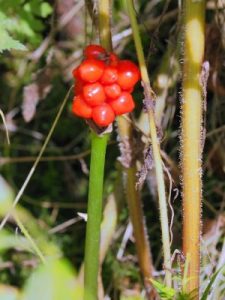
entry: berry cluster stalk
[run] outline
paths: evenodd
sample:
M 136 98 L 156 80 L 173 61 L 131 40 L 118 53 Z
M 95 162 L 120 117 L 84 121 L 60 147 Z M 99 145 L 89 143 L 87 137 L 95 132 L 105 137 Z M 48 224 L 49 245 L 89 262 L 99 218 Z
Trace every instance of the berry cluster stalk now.
M 99 261 L 100 233 L 100 229 L 102 218 L 102 209 L 103 187 L 105 156 L 108 138 L 108 134 L 105 134 L 101 137 L 92 131 L 91 136 L 91 160 L 90 165 L 89 188 L 88 203 L 88 207 L 87 216 L 88 214 L 86 233 L 85 249 L 84 270 L 84 300 L 94 300 L 98 299 L 98 283 Z
M 159 201 L 160 215 L 162 234 L 163 247 L 165 275 L 165 281 L 167 286 L 169 287 L 172 285 L 171 266 L 171 254 L 170 245 L 169 228 L 168 219 L 167 204 L 165 187 L 163 169 L 162 161 L 160 151 L 160 147 L 158 139 L 153 109 L 149 107 L 148 109 L 150 132 L 155 166 L 158 194 Z M 133 1 L 131 0 L 127 0 L 127 6 L 131 24 L 137 53 L 140 67 L 142 80 L 146 90 L 145 92 L 147 97 L 151 101 L 152 97 L 150 89 L 150 82 L 144 57 L 143 49 L 138 26 L 135 13 Z
M 185 288 L 188 293 L 196 289 L 196 299 L 198 299 L 199 289 L 200 248 L 201 214 L 201 184 L 201 164 L 202 142 L 202 125 L 203 91 L 201 79 L 201 69 L 203 61 L 204 51 L 205 0 L 193 1 L 186 0 L 184 3 L 184 57 L 183 80 L 182 107 L 182 135 L 181 139 L 182 145 L 182 165 L 183 187 L 183 250 L 186 257 L 190 257 L 188 272 L 188 282 Z
M 156 295 L 155 291 L 152 287 L 149 279 L 152 277 L 152 272 L 153 270 L 151 254 L 148 238 L 146 234 L 143 211 L 142 209 L 140 196 L 138 192 L 135 187 L 136 183 L 136 174 L 137 172 L 136 167 L 134 162 L 130 167 L 124 168 L 124 171 L 126 176 L 125 180 L 125 184 L 126 196 L 128 204 L 130 216 L 133 228 L 139 264 L 145 284 L 149 299 L 154 299 L 155 295 Z M 103 47 L 108 51 L 112 51 L 112 43 L 110 27 L 110 13 L 111 9 L 109 0 L 99 0 L 99 26 L 100 40 Z M 117 117 L 118 132 L 120 137 L 121 143 L 125 141 L 131 142 L 131 126 L 129 122 L 123 117 Z M 130 146 L 132 149 L 132 142 Z

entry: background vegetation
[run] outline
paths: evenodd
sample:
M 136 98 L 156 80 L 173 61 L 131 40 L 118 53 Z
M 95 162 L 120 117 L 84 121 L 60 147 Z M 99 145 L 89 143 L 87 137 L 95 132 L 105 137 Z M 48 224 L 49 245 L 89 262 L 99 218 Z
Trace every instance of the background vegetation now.
M 8 145 L 5 125 L 1 125 L 0 164 L 1 171 L 0 184 L 0 214 L 3 219 L 24 182 L 46 138 L 61 104 L 72 83 L 72 69 L 80 63 L 84 46 L 90 43 L 98 43 L 98 33 L 94 25 L 95 15 L 90 18 L 90 1 L 80 1 L 0 0 L 0 108 L 3 113 L 10 140 Z M 80 268 L 83 262 L 85 227 L 85 216 L 87 204 L 89 158 L 90 150 L 90 132 L 85 122 L 71 115 L 72 93 L 46 149 L 27 187 L 23 193 L 16 210 L 17 216 L 46 257 L 63 259 L 53 260 L 50 266 L 41 266 L 40 259 L 12 216 L 0 232 L 0 293 L 1 299 L 80 299 L 82 284 Z M 183 47 L 182 5 L 179 1 L 141 0 L 135 3 L 145 55 L 152 86 L 157 96 L 156 121 L 161 142 L 162 156 L 166 167 L 165 178 L 167 191 L 171 190 L 169 214 L 171 224 L 174 286 L 177 294 L 181 283 L 182 243 L 182 213 L 179 156 L 181 82 Z M 225 264 L 224 230 L 225 226 L 224 208 L 225 200 L 225 156 L 224 152 L 225 134 L 225 24 L 225 13 L 223 1 L 206 2 L 206 47 L 204 60 L 209 62 L 210 70 L 206 92 L 207 100 L 204 106 L 204 114 L 203 195 L 203 217 L 201 247 L 201 293 L 205 289 L 213 273 Z M 113 299 L 144 299 L 144 288 L 139 269 L 123 184 L 123 173 L 118 159 L 120 155 L 116 125 L 107 149 L 104 191 L 104 203 L 112 206 L 105 210 L 105 221 L 110 220 L 105 228 L 107 237 L 102 244 L 102 292 Z M 145 166 L 145 181 L 139 176 L 141 184 L 141 195 L 154 266 L 153 276 L 156 281 L 161 282 L 164 275 L 159 215 L 154 168 Z M 113 1 L 112 18 L 112 35 L 114 51 L 121 57 L 137 61 L 130 23 L 124 1 Z M 138 170 L 143 170 L 143 153 L 148 133 L 147 121 L 142 111 L 143 89 L 140 83 L 134 91 L 137 108 L 131 119 L 135 137 L 138 142 L 135 146 Z M 217 278 L 207 299 L 225 299 L 224 275 L 222 271 Z M 175 298 L 172 290 L 165 290 L 165 299 Z M 106 255 L 104 251 L 110 245 Z M 116 210 L 112 203 L 116 203 Z

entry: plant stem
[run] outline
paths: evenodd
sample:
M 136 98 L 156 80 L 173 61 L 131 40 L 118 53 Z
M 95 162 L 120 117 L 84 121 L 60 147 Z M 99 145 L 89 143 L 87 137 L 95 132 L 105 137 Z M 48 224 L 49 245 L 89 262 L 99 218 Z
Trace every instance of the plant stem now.
M 144 283 L 149 297 L 149 299 L 155 299 L 156 293 L 154 289 L 152 289 L 150 278 L 152 278 L 153 270 L 152 259 L 148 239 L 146 232 L 147 232 L 145 224 L 143 210 L 141 204 L 140 194 L 136 187 L 136 180 L 137 180 L 136 176 L 137 170 L 135 165 L 125 169 L 126 179 L 126 193 L 129 210 L 130 218 L 132 223 L 135 240 L 136 248 L 140 269 L 144 279 Z
M 145 226 L 143 211 L 142 209 L 140 196 L 139 192 L 135 189 L 136 181 L 136 174 L 137 172 L 135 163 L 123 169 L 126 175 L 125 188 L 126 192 L 126 196 L 128 204 L 130 217 L 132 224 L 134 232 L 135 241 L 137 253 L 140 268 L 143 276 L 146 289 L 149 299 L 154 299 L 156 293 L 151 284 L 150 279 L 152 275 L 153 268 L 150 248 Z M 107 51 L 112 51 L 112 42 L 110 28 L 110 0 L 99 0 L 99 27 L 100 39 L 102 46 L 106 48 Z M 125 118 L 121 117 L 117 117 L 118 132 L 122 143 L 125 141 L 129 141 L 130 144 L 132 138 L 131 133 L 131 126 L 129 122 Z M 132 146 L 130 146 L 131 152 L 132 150 Z
M 112 43 L 111 32 L 110 27 L 111 29 L 110 18 L 110 13 L 111 9 L 110 0 L 100 0 L 98 1 L 99 5 L 99 32 L 101 45 L 108 51 L 112 51 Z
M 172 283 L 171 268 L 171 254 L 170 245 L 169 228 L 167 208 L 167 204 L 165 187 L 163 169 L 162 161 L 160 151 L 160 147 L 158 139 L 153 108 L 148 109 L 150 131 L 155 167 L 157 184 L 159 203 L 162 234 L 163 247 L 165 274 L 165 281 L 167 286 L 171 287 Z M 152 93 L 150 86 L 150 82 L 148 74 L 144 56 L 141 39 L 134 9 L 134 5 L 132 0 L 127 0 L 127 6 L 130 18 L 133 34 L 135 44 L 139 63 L 141 74 L 142 80 L 146 89 L 145 93 L 147 94 L 148 99 L 152 99 Z
M 84 275 L 84 300 L 97 300 L 98 296 L 98 283 L 99 261 L 100 232 L 100 228 L 102 217 L 102 207 L 103 187 L 105 156 L 108 137 L 108 133 L 100 137 L 92 131 L 91 138 L 91 156 L 90 169 L 89 184 L 88 207 L 88 215 L 86 233 L 85 252 Z
M 136 179 L 137 170 L 135 161 L 131 161 L 128 167 L 123 164 L 123 160 L 121 162 L 124 168 L 124 184 L 127 202 L 129 210 L 130 219 L 133 227 L 133 231 L 135 239 L 135 244 L 140 268 L 144 281 L 148 297 L 148 299 L 155 299 L 156 295 L 156 292 L 153 288 L 150 279 L 152 278 L 153 268 L 151 252 L 145 224 L 144 215 L 141 202 L 140 193 L 136 188 Z M 120 137 L 121 141 L 125 146 L 128 143 L 130 151 L 132 155 L 132 149 L 135 145 L 132 145 L 132 129 L 128 121 L 124 118 L 118 118 L 118 133 Z
M 204 37 L 205 15 L 205 4 L 204 0 L 196 1 L 192 1 L 186 0 L 184 6 L 184 40 L 185 44 L 184 55 L 183 83 L 182 112 L 182 165 L 183 187 L 183 249 L 185 256 L 190 256 L 190 261 L 188 271 L 188 276 L 189 280 L 187 284 L 187 293 L 196 290 L 196 299 L 198 299 L 199 289 L 200 248 L 201 212 L 201 190 L 202 186 L 201 179 L 202 127 L 203 90 L 201 80 L 201 70 L 204 54 Z

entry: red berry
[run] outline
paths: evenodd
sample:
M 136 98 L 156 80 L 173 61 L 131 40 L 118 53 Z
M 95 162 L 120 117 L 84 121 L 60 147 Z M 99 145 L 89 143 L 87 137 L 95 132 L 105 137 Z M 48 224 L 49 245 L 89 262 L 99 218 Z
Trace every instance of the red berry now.
M 104 103 L 100 105 L 95 107 L 92 112 L 92 117 L 94 121 L 98 126 L 103 127 L 107 126 L 113 122 L 115 118 L 115 115 L 112 109 L 109 104 Z
M 118 83 L 122 89 L 127 90 L 131 89 L 137 82 L 140 78 L 140 73 L 138 67 L 132 62 L 127 60 L 124 60 L 120 61 L 117 67 L 118 69 Z
M 110 99 L 109 100 L 118 98 L 119 97 L 121 93 L 121 89 L 119 85 L 115 83 L 114 84 L 105 86 L 104 88 L 106 97 Z
M 85 59 L 80 65 L 78 70 L 78 74 L 83 81 L 92 83 L 98 81 L 101 77 L 103 73 L 104 69 L 104 64 L 102 61 L 95 59 Z
M 81 94 L 83 90 L 83 81 L 82 81 L 78 79 L 77 78 L 74 86 L 74 91 L 75 95 Z
M 111 52 L 109 55 L 109 65 L 117 67 L 115 66 L 117 66 L 119 62 L 119 58 L 118 57 L 115 53 Z
M 84 85 L 83 90 L 83 94 L 84 98 L 88 105 L 92 106 L 96 106 L 104 102 L 106 97 L 103 86 L 98 82 L 94 83 L 92 83 Z
M 116 115 L 120 115 L 131 112 L 134 109 L 135 105 L 133 98 L 128 92 L 122 92 L 120 96 L 115 100 L 109 102 L 109 103 Z
M 85 49 L 84 52 L 84 56 L 87 58 L 91 58 L 100 59 L 106 55 L 106 51 L 102 46 L 93 44 L 92 45 L 88 45 Z
M 81 95 L 79 95 L 74 97 L 72 107 L 72 112 L 76 115 L 80 117 L 88 119 L 89 118 L 91 118 L 92 112 L 92 108 L 88 105 L 86 103 Z
M 106 66 L 104 70 L 103 74 L 100 80 L 102 84 L 106 85 L 111 84 L 116 82 L 118 78 L 118 73 L 116 68 L 112 66 Z
M 72 73 L 74 78 L 78 78 L 79 76 L 78 71 L 79 67 L 77 67 L 73 69 Z
M 131 94 L 133 92 L 134 88 L 133 87 L 129 89 L 124 90 L 127 92 Z

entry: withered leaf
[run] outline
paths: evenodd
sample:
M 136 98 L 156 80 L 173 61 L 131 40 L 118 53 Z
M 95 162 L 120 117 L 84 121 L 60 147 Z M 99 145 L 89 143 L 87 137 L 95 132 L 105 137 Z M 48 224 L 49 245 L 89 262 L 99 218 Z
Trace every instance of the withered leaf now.
M 36 80 L 32 83 L 24 87 L 23 92 L 23 93 L 22 114 L 25 121 L 25 122 L 29 122 L 34 118 L 36 111 L 36 107 L 40 100 L 44 99 L 50 91 L 52 87 L 50 83 L 50 73 L 47 68 L 46 70 L 37 73 L 36 78 Z

